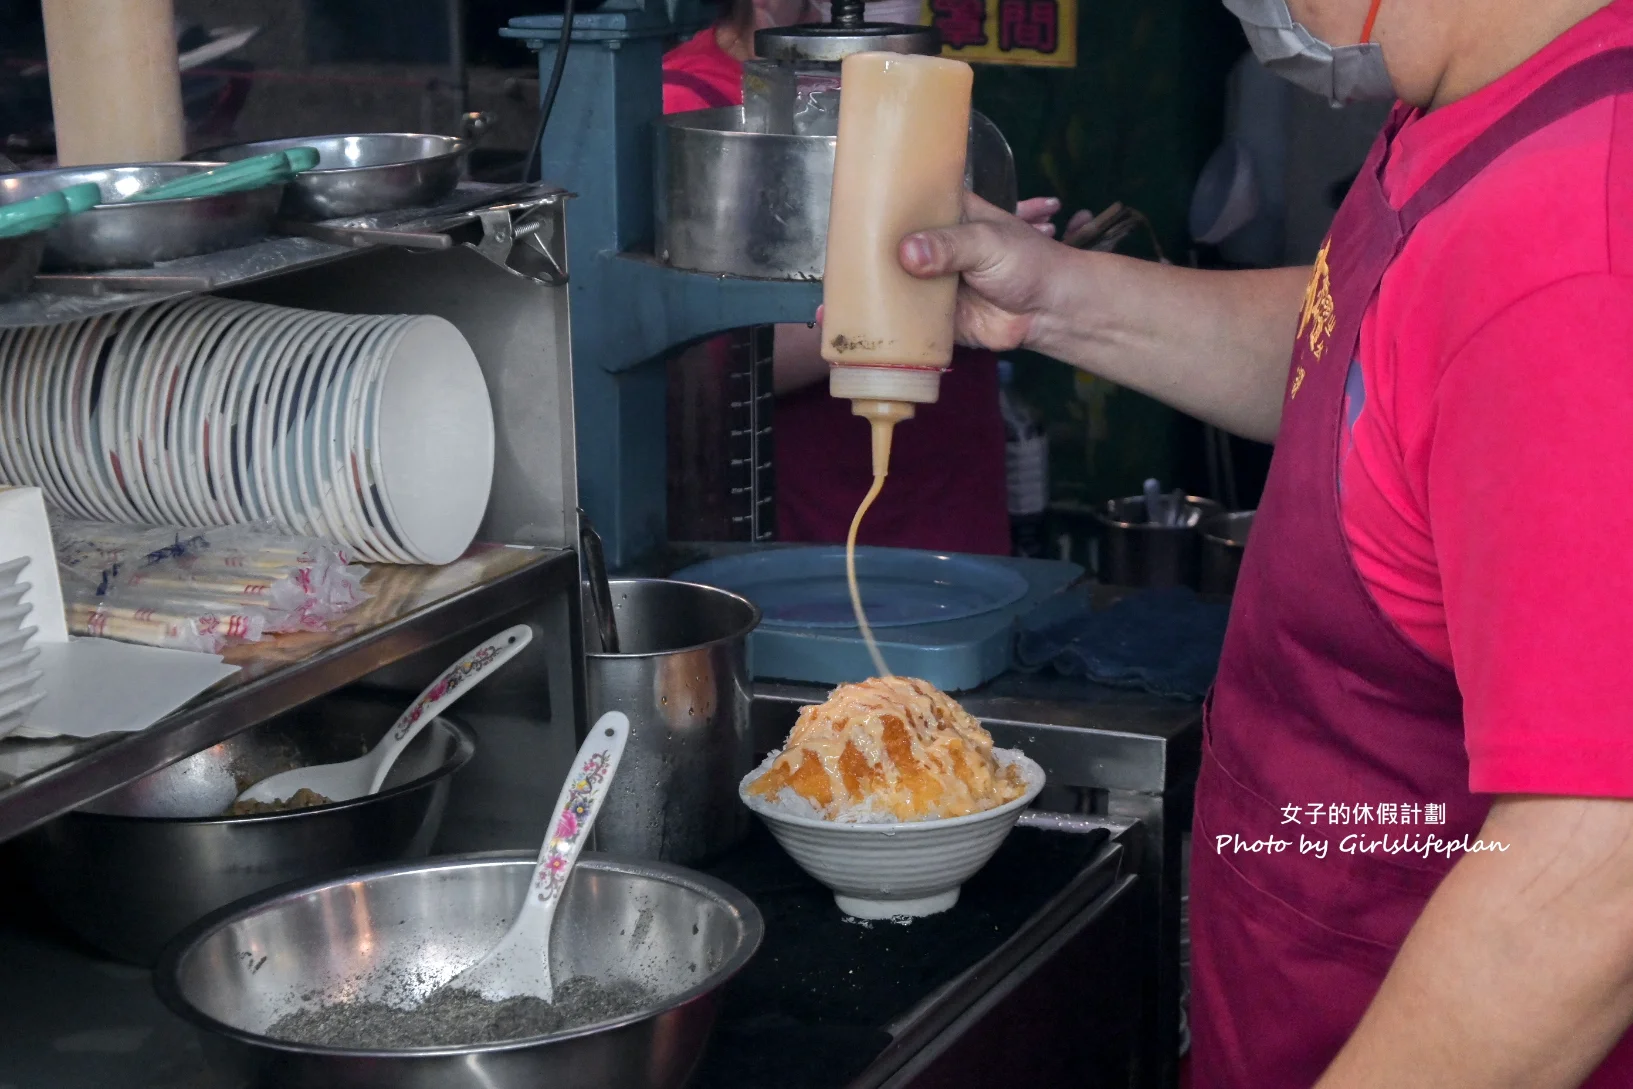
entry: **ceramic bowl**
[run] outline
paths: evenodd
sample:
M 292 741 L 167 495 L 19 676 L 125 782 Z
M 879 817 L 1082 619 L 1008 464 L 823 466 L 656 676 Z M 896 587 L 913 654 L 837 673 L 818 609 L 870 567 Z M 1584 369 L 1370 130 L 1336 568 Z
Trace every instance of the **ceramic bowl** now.
M 842 823 L 811 816 L 796 816 L 780 805 L 748 793 L 747 786 L 763 771 L 764 764 L 742 780 L 738 792 L 745 805 L 765 822 L 775 838 L 803 870 L 833 891 L 836 902 L 845 915 L 866 920 L 921 917 L 945 911 L 956 905 L 961 886 L 990 860 L 1024 811 L 1046 784 L 1041 766 L 1019 753 L 998 749 L 999 761 L 1019 764 L 1028 789 L 1022 797 L 988 811 L 961 817 L 904 822 L 872 823 Z

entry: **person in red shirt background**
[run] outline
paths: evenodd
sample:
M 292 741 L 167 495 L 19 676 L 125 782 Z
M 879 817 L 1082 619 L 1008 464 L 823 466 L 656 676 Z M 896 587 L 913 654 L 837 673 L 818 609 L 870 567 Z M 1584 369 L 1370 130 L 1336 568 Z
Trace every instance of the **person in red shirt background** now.
M 942 382 L 939 402 L 920 407 L 914 420 L 896 429 L 888 484 L 863 524 L 859 538 L 863 544 L 999 555 L 1011 553 L 996 356 L 989 351 L 960 349 Z M 851 414 L 849 402 L 830 397 L 816 327 L 790 323 L 776 328 L 774 357 L 777 538 L 783 542 L 842 543 L 856 508 L 872 481 L 869 424 Z M 743 62 L 753 56 L 753 34 L 759 29 L 828 19 L 827 7 L 809 0 L 738 0 L 726 16 L 665 55 L 663 88 L 665 113 L 740 105 Z M 918 23 L 919 0 L 879 0 L 866 6 L 869 21 Z M 1054 233 L 1049 218 L 1059 211 L 1058 200 L 1036 199 L 1023 202 L 1018 215 L 1045 234 Z

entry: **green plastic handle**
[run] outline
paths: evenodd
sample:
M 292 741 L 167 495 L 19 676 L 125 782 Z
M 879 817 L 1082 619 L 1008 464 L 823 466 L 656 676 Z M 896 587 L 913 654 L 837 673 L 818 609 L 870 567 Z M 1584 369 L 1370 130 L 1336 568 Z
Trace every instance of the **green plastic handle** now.
M 257 156 L 210 170 L 185 176 L 139 192 L 128 199 L 135 201 L 148 201 L 210 196 L 256 188 L 287 181 L 294 171 L 291 152 L 280 151 Z M 309 152 L 311 161 L 315 165 L 317 153 L 311 148 L 300 148 L 293 151 Z
M 312 169 L 318 165 L 320 154 L 316 149 L 309 147 L 297 147 L 284 151 L 291 173 L 298 173 Z
M 93 183 L 84 183 L 0 206 L 0 238 L 12 238 L 51 228 L 68 216 L 95 206 L 100 200 L 100 188 Z
M 79 183 L 59 191 L 68 204 L 69 214 L 75 214 L 85 211 L 102 203 L 100 187 L 94 183 Z

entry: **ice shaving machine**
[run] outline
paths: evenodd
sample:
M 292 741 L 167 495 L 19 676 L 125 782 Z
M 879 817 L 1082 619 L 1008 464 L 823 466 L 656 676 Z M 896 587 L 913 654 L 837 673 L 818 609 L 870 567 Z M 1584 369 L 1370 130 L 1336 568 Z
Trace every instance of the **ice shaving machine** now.
M 580 500 L 605 540 L 609 566 L 624 568 L 662 547 L 666 540 L 666 358 L 686 345 L 723 330 L 811 320 L 819 303 L 837 118 L 839 62 L 850 53 L 868 50 L 934 54 L 940 37 L 933 27 L 867 23 L 862 0 L 836 0 L 831 22 L 761 30 L 756 36 L 757 59 L 744 66 L 744 106 L 662 116 L 662 55 L 680 37 L 709 24 L 709 13 L 694 0 L 611 0 L 596 10 L 573 14 L 562 77 L 541 143 L 540 176 L 574 194 L 566 215 L 567 265 Z M 733 489 L 749 541 L 770 536 L 770 365 L 751 369 L 734 401 L 733 463 L 746 466 Z M 990 120 L 972 117 L 968 183 L 1002 208 L 1016 204 L 1015 169 L 1009 146 Z M 562 43 L 563 14 L 515 18 L 500 32 L 538 51 L 543 89 Z

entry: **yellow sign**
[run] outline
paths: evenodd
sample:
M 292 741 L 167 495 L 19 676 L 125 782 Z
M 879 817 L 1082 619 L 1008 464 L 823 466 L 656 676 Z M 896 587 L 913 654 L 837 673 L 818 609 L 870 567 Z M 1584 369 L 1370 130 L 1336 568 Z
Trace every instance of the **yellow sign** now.
M 976 63 L 1073 68 L 1076 63 L 1077 25 L 1077 0 L 924 0 L 921 22 L 939 28 L 943 43 L 942 56 Z

